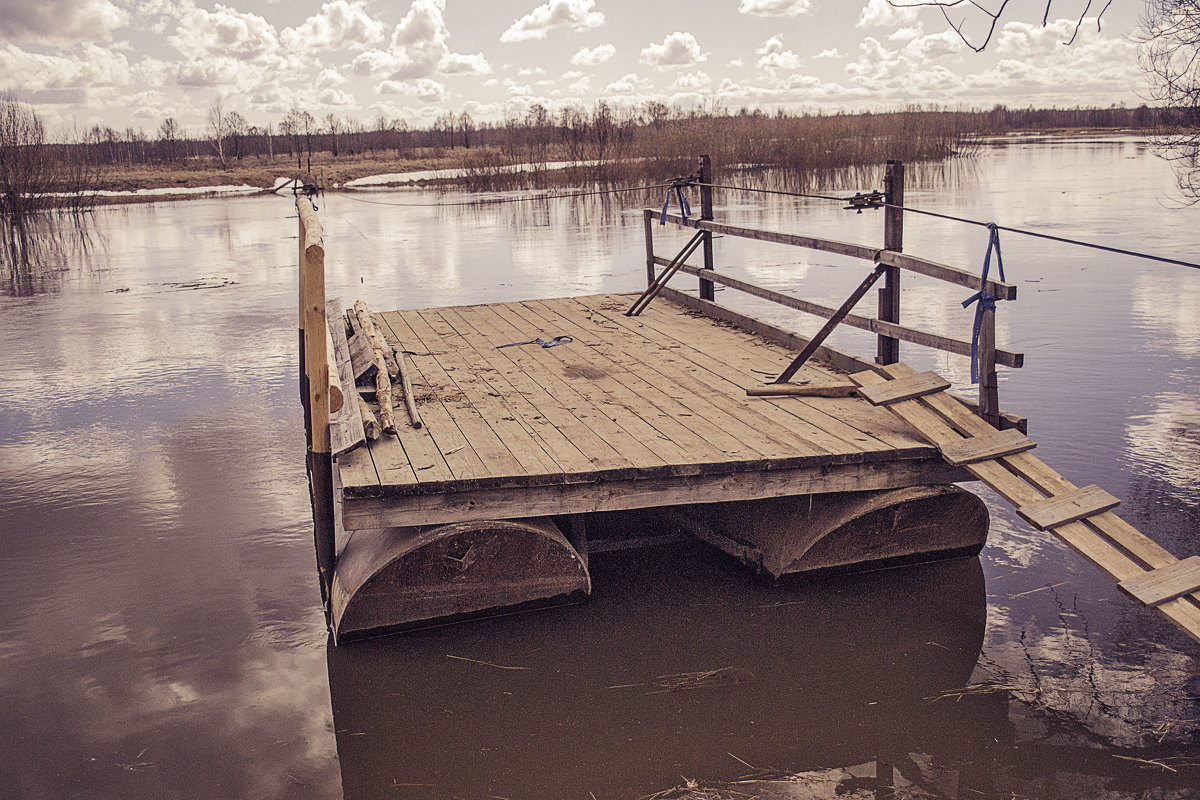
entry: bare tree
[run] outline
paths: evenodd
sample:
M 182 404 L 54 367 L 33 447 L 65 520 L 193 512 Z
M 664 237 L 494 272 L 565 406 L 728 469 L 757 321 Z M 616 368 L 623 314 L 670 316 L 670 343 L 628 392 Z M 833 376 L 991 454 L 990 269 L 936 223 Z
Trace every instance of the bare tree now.
M 1158 132 L 1153 142 L 1155 153 L 1172 164 L 1181 194 L 1190 203 L 1200 202 L 1200 66 L 1200 0 L 1147 0 L 1137 37 L 1141 44 L 1139 60 L 1148 77 L 1150 99 L 1159 105 Z
M 244 141 L 248 131 L 248 124 L 244 117 L 237 111 L 230 111 L 227 116 L 227 135 L 229 139 L 233 157 L 240 161 L 242 157 Z
M 342 121 L 333 113 L 328 113 L 324 119 L 326 130 L 331 135 L 331 146 L 332 156 L 335 158 L 339 156 L 338 138 L 343 129 Z
M 997 27 L 1008 10 L 1010 0 L 999 0 L 998 4 L 993 3 L 994 9 L 990 9 L 977 0 L 887 0 L 895 8 L 935 8 L 940 11 L 948 26 L 956 32 L 966 46 L 977 52 L 981 52 L 987 47 L 994 35 Z M 1087 0 L 1076 19 L 1074 30 L 1069 40 L 1062 43 L 1067 46 L 1073 43 L 1087 15 L 1095 9 L 1097 29 L 1100 30 L 1101 20 L 1113 0 Z M 1053 0 L 1046 0 L 1040 21 L 1043 26 L 1048 24 Z M 983 29 L 983 34 L 970 35 L 966 29 Z
M 176 155 L 176 149 L 180 135 L 180 130 L 178 122 L 172 117 L 168 117 L 159 125 L 159 139 L 165 151 L 168 162 L 174 162 Z
M 219 96 L 213 102 L 209 109 L 207 116 L 208 127 L 211 138 L 211 144 L 223 169 L 227 167 L 227 163 L 225 147 L 225 141 L 229 131 L 229 116 L 224 107 L 223 101 Z

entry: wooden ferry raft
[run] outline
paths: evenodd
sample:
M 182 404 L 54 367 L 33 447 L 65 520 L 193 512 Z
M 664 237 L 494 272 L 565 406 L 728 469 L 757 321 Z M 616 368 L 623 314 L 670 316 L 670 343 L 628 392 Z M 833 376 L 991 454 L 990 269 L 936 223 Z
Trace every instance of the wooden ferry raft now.
M 665 221 L 697 232 L 673 260 L 655 255 L 652 236 L 658 212 L 646 211 L 648 292 L 379 313 L 325 305 L 321 227 L 310 204 L 300 201 L 302 391 L 308 428 L 318 564 L 335 639 L 590 590 L 588 552 L 639 542 L 589 541 L 588 528 L 621 529 L 625 512 L 656 515 L 660 529 L 696 534 L 767 574 L 868 567 L 979 552 L 987 533 L 987 512 L 980 500 L 950 483 L 977 477 L 990 485 L 1037 528 L 1051 531 L 1115 579 L 1126 591 L 1200 640 L 1200 556 L 1179 560 L 1111 513 L 1116 500 L 1096 487 L 1076 487 L 1032 456 L 1022 422 L 998 408 L 996 366 L 1021 367 L 1024 357 L 995 346 L 995 310 L 988 302 L 977 314 L 975 343 L 902 326 L 899 319 L 899 272 L 908 270 L 975 290 L 991 300 L 1015 299 L 1016 286 L 901 253 L 900 214 L 886 211 L 884 249 L 715 223 L 707 200 L 699 220 L 664 214 Z M 797 246 L 873 262 L 873 271 L 839 309 L 750 285 L 713 267 L 713 233 Z M 900 340 L 965 356 L 978 350 L 979 404 L 973 411 L 945 393 L 948 382 L 897 363 Z M 811 340 L 748 317 L 713 301 L 715 283 L 830 320 Z M 838 323 L 874 331 L 880 343 L 874 364 L 824 346 L 820 340 Z M 883 278 L 876 319 L 848 313 L 878 278 Z M 665 287 L 679 270 L 700 276 L 699 298 Z M 902 167 L 888 164 L 889 202 L 902 204 Z M 703 244 L 704 267 L 684 263 Z M 364 397 L 377 399 L 378 420 Z

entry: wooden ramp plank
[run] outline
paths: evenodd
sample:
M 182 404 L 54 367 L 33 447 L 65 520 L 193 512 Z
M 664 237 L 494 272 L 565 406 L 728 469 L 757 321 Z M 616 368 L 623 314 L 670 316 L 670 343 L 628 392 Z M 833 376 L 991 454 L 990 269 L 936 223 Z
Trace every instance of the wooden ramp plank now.
M 1146 563 L 1153 569 L 1177 563 L 1178 559 L 1110 511 L 1101 513 L 1054 528 L 1053 533 L 1105 573 L 1119 582 L 1141 578 L 1147 574 Z M 1071 492 L 1078 488 L 1029 453 L 1024 452 L 998 459 L 969 464 L 965 468 L 1017 507 L 1045 500 L 1046 495 Z M 888 407 L 934 444 L 941 447 L 963 441 L 963 432 L 976 436 L 991 430 L 990 426 L 944 391 L 914 399 L 896 402 Z M 1200 643 L 1200 593 L 1192 592 L 1164 602 L 1155 608 Z M 917 373 L 905 364 L 896 364 L 880 368 L 888 377 L 867 370 L 850 376 L 862 386 L 876 386 L 887 382 L 889 378 L 907 378 Z
M 1121 581 L 1119 586 L 1144 604 L 1150 606 L 1157 606 L 1163 603 L 1200 590 L 1200 556 L 1191 556 L 1173 564 L 1153 570 L 1135 578 Z
M 331 453 L 335 458 L 360 446 L 367 440 L 358 403 L 353 372 L 345 332 L 344 320 L 340 299 L 335 298 L 326 303 L 326 317 L 331 336 L 338 375 L 344 398 L 343 406 L 330 417 Z
M 958 442 L 945 445 L 941 449 L 942 456 L 950 465 L 961 466 L 991 460 L 1029 450 L 1035 447 L 1036 443 L 1016 429 L 1006 429 L 968 438 Z
M 1029 523 L 1040 530 L 1052 529 L 1115 508 L 1120 501 L 1097 485 L 1092 484 L 1064 494 L 1054 495 L 1017 508 L 1017 513 Z
M 930 370 L 928 371 L 874 386 L 862 386 L 858 393 L 874 405 L 887 405 L 943 391 L 951 386 L 950 382 Z

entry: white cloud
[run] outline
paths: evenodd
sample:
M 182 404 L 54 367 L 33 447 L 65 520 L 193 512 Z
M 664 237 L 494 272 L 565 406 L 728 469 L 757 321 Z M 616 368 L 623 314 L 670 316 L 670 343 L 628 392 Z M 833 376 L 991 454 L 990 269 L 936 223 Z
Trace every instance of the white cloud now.
M 917 9 L 893 6 L 886 0 L 870 0 L 861 12 L 856 27 L 892 27 L 909 24 L 917 20 Z
M 755 51 L 759 56 L 757 63 L 758 68 L 773 69 L 782 69 L 793 70 L 798 68 L 801 60 L 799 56 L 793 52 L 785 49 L 781 36 L 777 35 L 771 37 L 760 47 Z
M 427 103 L 440 102 L 445 100 L 447 93 L 445 86 L 438 81 L 427 78 L 419 78 L 409 81 L 384 80 L 376 86 L 376 93 L 381 94 L 395 94 L 415 97 L 420 100 Z
M 671 89 L 684 92 L 697 92 L 706 90 L 712 83 L 711 77 L 703 71 L 697 71 L 695 72 L 679 74 L 671 86 Z
M 658 68 L 683 67 L 691 67 L 707 59 L 707 54 L 703 54 L 695 37 L 690 33 L 676 31 L 666 36 L 661 44 L 651 44 L 641 51 L 641 62 Z
M 636 73 L 629 73 L 606 86 L 604 90 L 605 94 L 630 95 L 635 94 L 644 88 L 648 88 L 651 82 L 645 79 L 639 78 Z
M 23 91 L 39 91 L 128 86 L 131 73 L 128 61 L 122 53 L 92 44 L 81 45 L 68 55 L 56 55 L 28 52 L 14 45 L 8 44 L 0 46 L 0 85 L 20 86 Z
M 744 61 L 740 58 L 734 58 L 729 61 L 727 66 L 734 68 L 742 68 L 744 65 Z
M 317 76 L 315 83 L 318 87 L 334 87 L 343 85 L 349 80 L 335 68 L 331 67 L 325 67 Z
M 593 29 L 604 25 L 606 20 L 603 13 L 595 10 L 595 0 L 548 0 L 511 24 L 500 36 L 500 42 L 517 42 L 532 39 L 544 39 L 550 31 L 565 28 L 578 32 Z
M 401 82 L 441 75 L 486 75 L 492 72 L 491 65 L 482 53 L 468 54 L 452 53 L 449 47 L 450 35 L 443 16 L 445 0 L 415 0 L 408 11 L 396 26 L 391 37 L 391 47 L 387 50 L 369 50 L 359 53 L 351 63 L 351 70 L 358 75 L 370 75 L 386 78 L 386 82 Z
M 253 62 L 277 56 L 281 49 L 276 29 L 261 16 L 251 13 L 243 13 L 229 7 L 217 4 L 212 12 L 198 8 L 190 8 L 181 17 L 175 32 L 168 40 L 180 53 L 191 59 L 203 59 L 207 57 L 220 57 Z
M 110 42 L 114 30 L 130 24 L 129 14 L 108 0 L 0 0 L 0 39 L 16 41 L 74 42 L 78 40 Z
M 812 57 L 815 59 L 830 59 L 843 58 L 846 56 L 836 48 L 828 48 L 823 50 L 814 56 Z
M 574 65 L 596 66 L 604 63 L 611 59 L 617 50 L 614 45 L 607 43 L 591 48 L 583 47 L 571 57 L 570 63 Z
M 323 90 L 318 96 L 318 102 L 323 105 L 329 107 L 342 107 L 347 108 L 356 106 L 357 102 L 353 94 L 340 89 L 330 87 Z
M 444 75 L 474 75 L 478 76 L 491 74 L 492 67 L 482 53 L 468 54 L 448 53 L 438 62 L 437 73 Z
M 366 10 L 366 0 L 332 0 L 323 5 L 320 11 L 295 28 L 289 28 L 282 31 L 280 38 L 286 47 L 315 52 L 353 48 L 362 48 L 380 41 L 384 35 L 384 24 L 370 16 Z
M 738 11 L 743 14 L 778 17 L 785 16 L 796 16 L 807 13 L 811 10 L 812 0 L 740 0 Z

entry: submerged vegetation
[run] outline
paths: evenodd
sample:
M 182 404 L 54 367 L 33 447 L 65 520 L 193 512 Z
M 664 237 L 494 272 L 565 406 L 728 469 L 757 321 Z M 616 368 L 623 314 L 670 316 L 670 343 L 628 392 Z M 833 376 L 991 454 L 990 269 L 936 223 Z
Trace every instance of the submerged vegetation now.
M 85 149 L 50 142 L 42 121 L 31 107 L 9 96 L 0 96 L 0 217 L 17 218 L 47 207 L 56 207 L 78 212 L 87 210 L 93 205 L 100 173 L 91 162 Z

